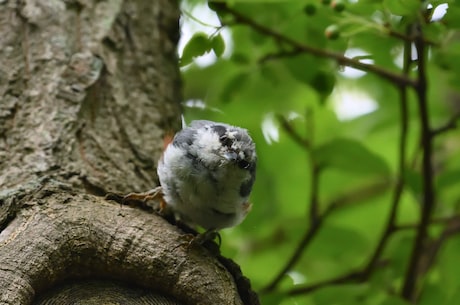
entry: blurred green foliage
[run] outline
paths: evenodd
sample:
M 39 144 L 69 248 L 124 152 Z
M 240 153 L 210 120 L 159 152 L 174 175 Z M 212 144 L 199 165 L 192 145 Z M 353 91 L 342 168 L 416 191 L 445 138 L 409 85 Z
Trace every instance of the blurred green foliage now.
M 423 183 L 420 116 L 417 95 L 407 86 L 408 125 L 402 194 L 397 203 L 396 220 L 373 268 L 363 279 L 346 276 L 364 269 L 382 238 L 395 195 L 399 172 L 401 124 L 401 83 L 370 71 L 351 77 L 341 62 L 326 52 L 347 56 L 355 62 L 364 62 L 398 76 L 415 79 L 419 70 L 413 40 L 415 31 L 420 31 L 427 49 L 425 65 L 430 124 L 433 134 L 433 153 L 431 157 L 435 182 L 435 206 L 417 274 L 415 295 L 419 304 L 457 304 L 460 293 L 460 265 L 457 260 L 460 247 L 458 212 L 460 201 L 460 131 L 454 127 L 460 112 L 460 4 L 454 1 L 386 0 L 348 1 L 344 0 L 236 1 L 211 3 L 192 1 L 183 3 L 184 19 L 204 24 L 206 29 L 193 35 L 184 48 L 181 60 L 184 84 L 185 120 L 206 119 L 225 122 L 248 128 L 256 143 L 259 159 L 256 184 L 252 196 L 253 210 L 240 226 L 222 231 L 222 252 L 237 262 L 260 295 L 263 304 L 409 304 L 400 296 L 412 250 L 425 194 Z M 346 119 L 341 118 L 337 103 L 343 102 L 339 91 L 358 91 L 376 103 L 376 111 Z M 299 257 L 271 289 L 264 289 L 276 278 L 291 259 L 306 233 L 312 228 L 315 218 L 321 218 L 321 225 L 309 243 L 299 250 Z M 215 11 L 222 25 L 192 16 L 198 8 Z M 404 48 L 412 53 L 409 72 L 403 75 Z M 216 54 L 207 65 L 197 65 L 193 60 L 205 54 Z M 323 56 L 296 48 L 295 43 L 325 51 Z M 331 280 L 330 283 L 303 293 L 295 290 Z M 357 96 L 349 101 L 352 112 L 360 112 Z M 317 216 L 311 214 L 312 201 L 317 201 Z M 230 33 L 230 39 L 224 39 L 223 31 Z M 440 13 L 447 3 L 446 15 Z M 234 12 L 248 18 L 243 21 Z M 332 280 L 346 277 L 342 282 Z

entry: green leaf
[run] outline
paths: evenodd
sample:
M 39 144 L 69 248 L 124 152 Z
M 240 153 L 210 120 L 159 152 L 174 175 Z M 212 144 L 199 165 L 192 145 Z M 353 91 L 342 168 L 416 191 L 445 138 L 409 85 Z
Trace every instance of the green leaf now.
M 312 294 L 315 304 L 319 305 L 340 304 L 358 304 L 360 299 L 365 299 L 366 295 L 369 290 L 368 286 L 365 284 L 344 284 L 342 285 L 330 285 L 316 291 Z
M 460 169 L 451 169 L 453 170 L 448 170 L 440 174 L 437 180 L 437 186 L 441 189 L 452 187 L 452 186 L 457 187 L 460 180 Z
M 306 54 L 290 57 L 285 58 L 283 61 L 286 66 L 288 70 L 294 78 L 301 82 L 309 85 L 311 81 L 315 74 L 318 69 L 318 60 L 310 55 Z
M 184 48 L 180 62 L 180 66 L 184 66 L 190 64 L 194 58 L 203 55 L 211 50 L 213 46 L 211 41 L 207 35 L 203 32 L 199 32 L 194 34 Z
M 391 13 L 401 16 L 405 16 L 409 17 L 414 16 L 418 13 L 420 6 L 420 1 L 418 0 L 385 0 L 384 3 Z
M 423 191 L 422 183 L 422 177 L 420 173 L 411 168 L 406 168 L 405 171 L 405 183 L 408 187 L 408 189 L 412 192 L 414 196 L 417 200 L 420 199 Z
M 457 237 L 455 237 L 451 240 L 445 244 L 438 255 L 439 273 L 439 277 L 443 284 L 443 288 L 450 298 L 451 299 L 443 304 L 456 305 L 460 299 L 460 267 L 458 263 L 458 254 L 460 251 L 460 239 Z
M 444 304 L 446 305 L 457 305 L 460 298 L 460 288 L 458 288 L 456 292 L 452 296 L 449 301 Z
M 410 305 L 406 301 L 397 296 L 394 296 L 390 295 L 386 297 L 379 305 Z
M 246 65 L 250 63 L 250 59 L 247 55 L 240 53 L 238 53 L 234 52 L 231 57 L 231 60 L 236 64 L 242 65 Z
M 221 34 L 214 36 L 211 41 L 212 48 L 214 52 L 217 57 L 221 57 L 225 50 L 225 42 Z
M 354 260 L 359 259 L 361 254 L 368 250 L 369 244 L 364 234 L 357 229 L 352 227 L 351 225 L 331 223 L 332 224 L 326 224 L 322 227 L 321 232 L 317 237 L 317 240 L 312 244 L 309 256 L 312 258 L 317 257 L 318 259 L 330 259 L 332 264 L 336 263 L 341 265 L 344 262 L 354 262 Z M 328 243 L 329 240 L 334 240 L 334 243 Z M 349 268 L 343 265 L 340 267 Z M 347 249 L 347 252 L 342 250 Z
M 292 140 L 289 134 L 268 119 L 271 114 L 284 114 L 301 136 L 312 138 L 314 158 L 318 164 L 327 167 L 319 182 L 320 212 L 336 199 L 345 198 L 354 204 L 331 215 L 293 268 L 305 277 L 305 285 L 326 281 L 360 268 L 368 259 L 386 224 L 392 198 L 391 182 L 399 161 L 398 142 L 401 131 L 401 102 L 397 80 L 388 80 L 370 71 L 357 79 L 340 72 L 341 64 L 332 59 L 295 51 L 296 47 L 282 39 L 274 39 L 238 22 L 229 11 L 238 12 L 249 21 L 298 43 L 308 45 L 320 50 L 342 54 L 349 48 L 346 56 L 368 56 L 370 64 L 396 75 L 403 73 L 404 38 L 390 33 L 406 33 L 406 28 L 422 23 L 420 32 L 429 49 L 425 64 L 429 86 L 427 90 L 429 118 L 435 128 L 450 121 L 458 106 L 460 87 L 460 46 L 457 33 L 460 26 L 460 0 L 382 0 L 344 1 L 346 10 L 339 14 L 331 6 L 334 0 L 260 1 L 219 1 L 209 4 L 232 34 L 232 51 L 228 60 L 219 60 L 208 66 L 195 65 L 182 70 L 184 82 L 184 100 L 197 99 L 207 104 L 206 110 L 184 108 L 187 121 L 190 117 L 231 123 L 248 129 L 257 145 L 259 160 L 257 167 L 258 174 L 251 198 L 253 209 L 243 223 L 230 230 L 223 230 L 223 253 L 230 257 L 235 257 L 256 290 L 261 290 L 274 278 L 291 257 L 310 224 L 306 219 L 312 183 L 306 149 Z M 410 259 L 415 230 L 401 230 L 389 239 L 383 254 L 386 264 L 383 268 L 377 268 L 369 280 L 361 284 L 368 288 L 343 285 L 328 285 L 306 295 L 292 296 L 283 294 L 295 285 L 292 277 L 284 276 L 277 288 L 270 294 L 261 295 L 262 304 L 301 304 L 314 305 L 325 304 L 402 305 L 407 303 L 391 293 L 391 289 L 400 287 Z M 424 283 L 418 301 L 424 304 L 457 304 L 460 297 L 460 266 L 457 262 L 460 249 L 460 236 L 452 236 L 440 246 L 436 263 L 416 280 Z M 460 129 L 436 137 L 436 190 L 438 206 L 435 217 L 448 217 L 458 210 L 460 171 Z M 404 191 L 400 199 L 397 218 L 399 224 L 417 224 L 419 220 L 419 199 L 423 192 L 422 176 L 418 167 L 406 170 Z M 343 88 L 365 93 L 362 97 L 354 96 L 348 100 L 370 99 L 377 103 L 377 109 L 372 113 L 347 121 L 338 120 L 334 101 L 348 97 L 328 93 L 332 90 Z M 228 52 L 229 45 L 222 44 L 218 32 L 190 43 L 183 57 L 183 63 L 209 51 L 217 55 Z M 409 93 L 408 123 L 411 128 L 407 136 L 408 158 L 412 159 L 419 147 L 419 114 L 416 94 Z M 448 4 L 447 14 L 440 20 L 423 22 L 423 9 L 430 3 L 434 9 L 441 3 Z M 328 40 L 323 31 L 331 24 L 339 25 L 341 34 L 338 40 Z M 429 229 L 434 239 L 442 229 L 441 225 Z M 418 67 L 414 61 L 410 76 L 416 77 Z M 350 110 L 361 107 L 357 102 Z M 201 40 L 201 46 L 192 46 Z
M 440 49 L 435 53 L 435 63 L 440 67 L 446 70 L 450 70 L 457 71 L 460 66 L 460 42 L 454 41 L 456 42 L 451 43 Z
M 445 304 L 446 304 L 447 299 L 445 293 L 443 285 L 431 283 L 427 283 L 424 288 L 420 299 L 418 302 L 419 305 Z
M 450 5 L 449 6 L 449 7 L 446 13 L 446 14 L 443 18 L 443 23 L 444 23 L 448 26 L 456 29 L 460 28 L 460 8 Z
M 442 202 L 444 207 L 453 207 L 455 210 L 458 203 L 458 198 L 460 198 L 460 189 L 458 186 L 460 179 L 460 169 L 450 169 L 448 168 L 444 171 L 440 172 L 436 180 L 436 185 L 438 193 L 439 201 Z
M 285 294 L 279 293 L 271 293 L 269 294 L 265 294 L 261 295 L 261 302 L 262 304 L 271 305 L 277 305 L 281 303 L 286 297 Z
M 239 73 L 230 79 L 227 83 L 222 92 L 221 97 L 222 102 L 226 103 L 231 101 L 238 93 L 241 89 L 247 82 L 249 78 L 249 74 L 245 72 L 241 72 L 243 73 Z
M 314 156 L 316 160 L 320 165 L 325 166 L 332 167 L 354 173 L 361 174 L 388 175 L 389 169 L 385 161 L 378 155 L 372 152 L 359 142 L 350 139 L 338 138 L 324 144 L 314 150 Z
M 324 98 L 330 95 L 332 92 L 334 88 L 335 84 L 335 77 L 333 73 L 322 71 L 318 71 L 318 72 L 312 79 L 310 83 L 311 86 L 318 92 L 320 96 Z

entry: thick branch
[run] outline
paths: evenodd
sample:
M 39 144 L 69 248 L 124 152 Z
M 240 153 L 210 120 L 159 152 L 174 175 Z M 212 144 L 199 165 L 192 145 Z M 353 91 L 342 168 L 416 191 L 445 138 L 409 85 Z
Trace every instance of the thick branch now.
M 99 197 L 69 193 L 68 187 L 52 181 L 49 186 L 36 197 L 25 199 L 32 210 L 21 210 L 1 236 L 0 245 L 0 304 L 28 304 L 41 292 L 66 278 L 84 277 L 101 278 L 108 277 L 121 280 L 171 296 L 185 304 L 242 304 L 236 288 L 234 279 L 220 262 L 207 250 L 199 246 L 188 248 L 184 245 L 183 235 L 178 229 L 154 214 L 108 202 Z
M 298 144 L 303 148 L 307 150 L 310 149 L 311 145 L 310 141 L 307 139 L 301 136 L 292 126 L 286 118 L 281 115 L 278 115 L 277 118 L 285 132 Z

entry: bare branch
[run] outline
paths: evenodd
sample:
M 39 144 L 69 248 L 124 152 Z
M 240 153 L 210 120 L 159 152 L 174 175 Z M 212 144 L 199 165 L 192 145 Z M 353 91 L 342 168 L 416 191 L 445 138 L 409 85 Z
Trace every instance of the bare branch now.
M 271 37 L 279 41 L 287 44 L 294 48 L 294 52 L 303 52 L 320 57 L 334 59 L 338 64 L 355 68 L 366 72 L 370 72 L 380 76 L 385 79 L 397 85 L 405 85 L 415 87 L 417 82 L 406 76 L 394 73 L 382 67 L 377 66 L 373 64 L 369 64 L 344 56 L 343 54 L 310 46 L 297 41 L 286 36 L 270 28 L 255 22 L 252 18 L 248 17 L 223 3 L 219 3 L 215 2 L 214 5 L 220 7 L 218 8 L 230 14 L 236 19 L 234 21 L 247 25 L 258 32 Z
M 415 41 L 415 46 L 417 53 L 417 66 L 418 80 L 415 89 L 417 97 L 420 116 L 421 138 L 423 153 L 422 165 L 423 187 L 423 200 L 421 204 L 421 210 L 420 221 L 412 250 L 401 293 L 401 296 L 408 301 L 413 301 L 416 297 L 416 290 L 418 274 L 418 268 L 420 263 L 423 247 L 426 240 L 431 216 L 435 203 L 435 196 L 432 166 L 432 137 L 429 120 L 427 93 L 426 62 L 427 52 L 423 38 L 422 30 L 420 25 L 414 25 L 414 30 L 417 34 L 417 38 Z
M 397 179 L 393 193 L 391 207 L 386 226 L 378 243 L 365 269 L 365 273 L 368 277 L 372 272 L 375 266 L 382 254 L 388 240 L 393 232 L 394 232 L 398 207 L 404 187 L 404 182 L 405 170 L 408 127 L 408 94 L 406 86 L 400 86 L 400 133 L 398 155 L 398 166 Z M 411 43 L 406 40 L 404 47 L 403 75 L 408 75 L 410 70 L 411 60 Z
M 311 242 L 330 214 L 338 209 L 345 207 L 360 200 L 363 200 L 371 198 L 380 194 L 388 188 L 388 183 L 379 181 L 351 191 L 336 198 L 330 201 L 325 211 L 317 217 L 316 221 L 312 223 L 309 228 L 304 234 L 293 254 L 287 263 L 272 281 L 266 287 L 262 289 L 261 293 L 267 293 L 274 290 L 286 273 L 295 265 Z
M 439 135 L 457 128 L 457 122 L 460 118 L 460 112 L 456 113 L 444 124 L 444 125 L 432 130 L 431 132 L 431 136 L 434 137 Z
M 296 142 L 301 146 L 306 149 L 310 149 L 311 144 L 309 140 L 301 136 L 292 126 L 286 118 L 281 115 L 277 115 L 277 118 L 285 132 Z

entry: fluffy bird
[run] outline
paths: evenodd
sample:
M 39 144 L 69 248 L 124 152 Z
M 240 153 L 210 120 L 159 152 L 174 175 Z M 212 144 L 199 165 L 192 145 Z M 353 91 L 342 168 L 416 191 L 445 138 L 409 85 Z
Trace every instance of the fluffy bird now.
M 137 194 L 133 193 L 126 195 L 123 200 L 138 200 L 159 199 L 161 209 L 171 210 L 177 219 L 192 227 L 200 226 L 210 232 L 214 232 L 221 229 L 235 226 L 241 223 L 251 209 L 251 205 L 248 200 L 255 180 L 257 157 L 253 140 L 245 129 L 222 123 L 204 120 L 197 120 L 181 130 L 166 145 L 162 156 L 158 164 L 157 171 L 160 182 L 160 186 L 146 193 Z
M 257 155 L 255 149 L 255 144 L 245 129 L 222 123 L 203 120 L 194 121 L 176 134 L 172 141 L 167 145 L 159 162 L 157 170 L 164 202 L 172 209 L 178 219 L 192 226 L 200 226 L 207 230 L 219 230 L 240 224 L 251 209 L 251 205 L 248 200 L 255 180 Z

